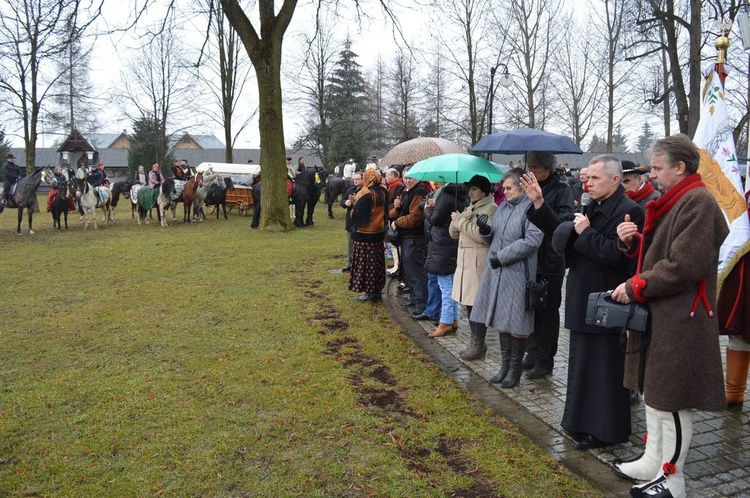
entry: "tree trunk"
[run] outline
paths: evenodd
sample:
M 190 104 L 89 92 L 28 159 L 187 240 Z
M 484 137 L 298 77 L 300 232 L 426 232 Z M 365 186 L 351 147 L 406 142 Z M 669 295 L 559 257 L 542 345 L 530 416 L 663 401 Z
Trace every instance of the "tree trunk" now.
M 280 79 L 281 53 L 280 47 L 274 51 L 272 47 L 264 46 L 258 51 L 259 64 L 254 64 L 257 76 L 259 95 L 259 123 L 260 141 L 262 145 L 260 160 L 263 168 L 262 177 L 263 190 L 261 212 L 261 228 L 267 228 L 274 226 L 289 230 L 292 226 L 289 211 L 286 189 L 285 143 L 283 125 L 281 85 Z

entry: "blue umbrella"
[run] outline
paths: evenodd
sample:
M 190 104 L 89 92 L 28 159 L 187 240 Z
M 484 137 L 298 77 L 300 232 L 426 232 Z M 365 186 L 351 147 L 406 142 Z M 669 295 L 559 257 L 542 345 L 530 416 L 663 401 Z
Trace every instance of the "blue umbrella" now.
M 449 183 L 466 183 L 475 175 L 484 176 L 494 183 L 502 179 L 506 168 L 484 158 L 467 154 L 445 154 L 428 158 L 417 162 L 404 176 L 422 181 L 427 180 Z
M 531 128 L 524 128 L 500 133 L 486 135 L 471 148 L 472 153 L 523 154 L 529 151 L 544 151 L 554 153 L 584 154 L 583 152 L 570 138 L 552 133 Z

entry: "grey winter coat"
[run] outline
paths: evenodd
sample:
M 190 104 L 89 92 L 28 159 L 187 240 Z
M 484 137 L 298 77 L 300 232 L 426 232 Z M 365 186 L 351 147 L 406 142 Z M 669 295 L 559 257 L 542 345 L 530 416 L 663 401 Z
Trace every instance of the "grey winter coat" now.
M 489 242 L 488 258 L 470 319 L 501 331 L 519 335 L 530 335 L 534 325 L 534 312 L 525 310 L 525 292 L 527 280 L 524 264 L 525 260 L 530 278 L 536 278 L 537 251 L 543 241 L 543 233 L 525 217 L 531 202 L 524 194 L 511 201 L 504 200 L 497 209 L 492 221 L 492 233 L 484 238 Z M 492 251 L 496 252 L 502 266 L 494 270 L 489 263 Z M 525 225 L 525 237 L 522 236 Z

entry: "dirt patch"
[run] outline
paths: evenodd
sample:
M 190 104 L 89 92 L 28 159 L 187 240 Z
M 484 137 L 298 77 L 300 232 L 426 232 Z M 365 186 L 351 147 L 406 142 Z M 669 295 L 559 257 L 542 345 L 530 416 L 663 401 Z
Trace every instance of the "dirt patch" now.
M 369 374 L 371 377 L 385 384 L 393 386 L 397 385 L 396 379 L 393 376 L 388 368 L 384 365 L 380 365 Z

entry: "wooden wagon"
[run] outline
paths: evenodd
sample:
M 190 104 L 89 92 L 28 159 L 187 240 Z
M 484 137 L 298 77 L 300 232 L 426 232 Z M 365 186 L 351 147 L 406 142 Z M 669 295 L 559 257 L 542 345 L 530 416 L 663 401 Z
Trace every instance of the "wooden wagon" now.
M 242 216 L 246 216 L 249 209 L 254 205 L 254 200 L 251 186 L 254 176 L 260 173 L 260 165 L 256 164 L 242 164 L 220 163 L 205 162 L 197 166 L 196 171 L 201 172 L 205 174 L 216 173 L 231 177 L 234 184 L 234 190 L 227 190 L 226 195 L 227 208 L 230 212 L 235 206 Z

